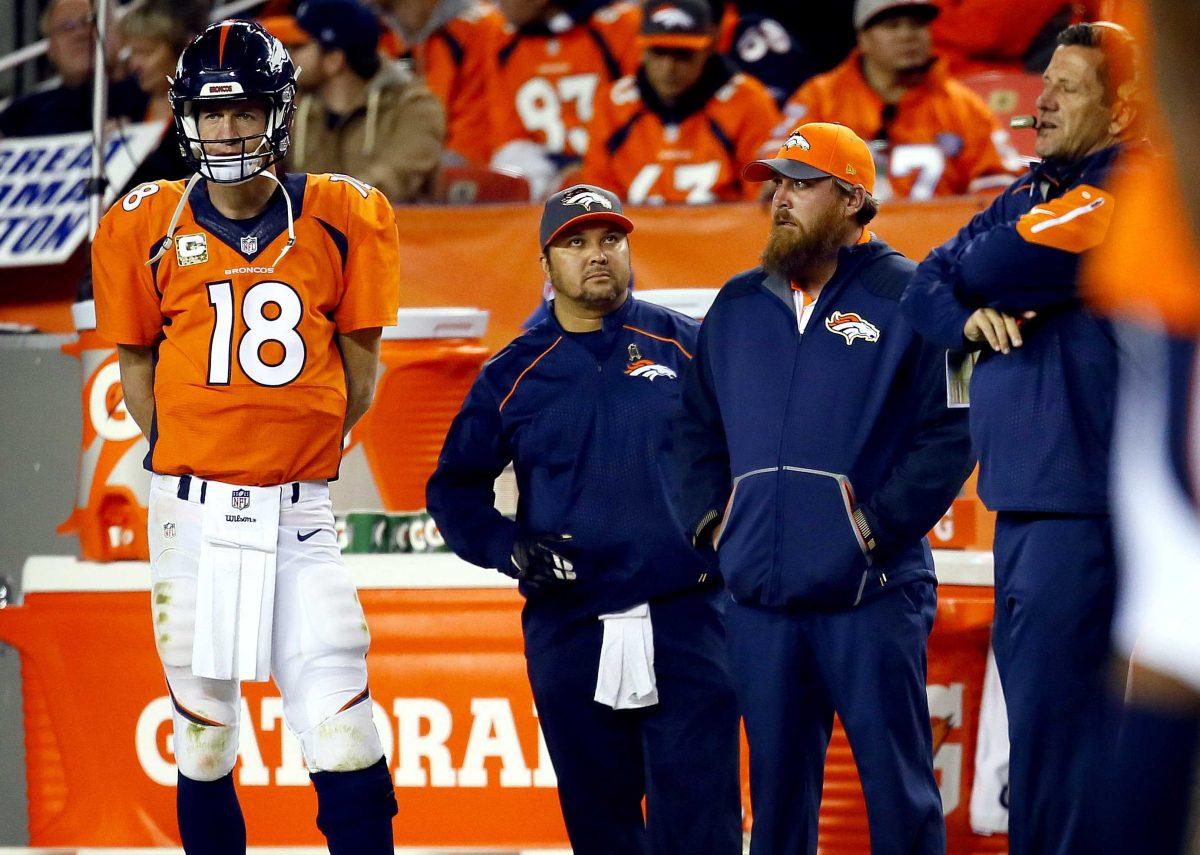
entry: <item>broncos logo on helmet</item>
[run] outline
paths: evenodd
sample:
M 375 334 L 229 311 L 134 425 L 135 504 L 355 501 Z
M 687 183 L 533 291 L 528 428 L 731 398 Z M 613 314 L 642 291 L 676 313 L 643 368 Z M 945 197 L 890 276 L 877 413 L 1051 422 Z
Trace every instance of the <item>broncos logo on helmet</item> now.
M 855 339 L 860 338 L 868 342 L 878 342 L 881 333 L 878 328 L 855 313 L 835 311 L 825 320 L 825 325 L 828 330 L 844 337 L 848 346 L 852 344 Z
M 580 191 L 570 194 L 562 199 L 562 205 L 579 205 L 583 207 L 588 211 L 591 211 L 594 204 L 610 210 L 614 209 L 611 201 L 595 191 L 589 190 L 580 190 Z
M 667 29 L 690 29 L 696 26 L 696 20 L 685 11 L 676 7 L 668 6 L 655 11 L 650 17 L 653 22 Z
M 211 25 L 193 39 L 180 55 L 174 77 L 169 80 L 169 95 L 176 131 L 184 158 L 191 169 L 218 183 L 240 183 L 262 172 L 283 158 L 288 151 L 296 88 L 296 69 L 283 44 L 254 21 L 226 20 Z M 257 102 L 266 110 L 266 129 L 260 134 L 218 140 L 202 139 L 197 120 L 202 103 L 244 99 Z M 240 152 L 232 155 L 211 155 L 205 147 L 215 142 L 240 145 Z

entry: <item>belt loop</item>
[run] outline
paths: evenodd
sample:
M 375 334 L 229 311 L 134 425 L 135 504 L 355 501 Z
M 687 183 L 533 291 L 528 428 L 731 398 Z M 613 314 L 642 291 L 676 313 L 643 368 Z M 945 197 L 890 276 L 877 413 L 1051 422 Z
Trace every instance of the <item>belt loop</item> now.
M 292 483 L 292 503 L 295 504 L 299 502 L 300 498 L 300 484 L 298 481 Z
M 177 492 L 177 497 L 182 500 L 188 500 L 191 477 L 190 475 L 185 474 L 179 477 Z
M 205 502 L 206 496 L 207 481 L 201 481 L 200 500 L 201 505 Z

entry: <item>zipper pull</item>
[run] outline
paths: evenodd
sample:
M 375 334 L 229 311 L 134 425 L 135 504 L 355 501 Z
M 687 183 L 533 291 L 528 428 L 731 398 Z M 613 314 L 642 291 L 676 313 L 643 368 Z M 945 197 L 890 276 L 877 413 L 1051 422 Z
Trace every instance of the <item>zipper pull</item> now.
M 886 573 L 880 573 L 880 586 L 882 587 L 886 586 L 887 582 L 887 578 Z

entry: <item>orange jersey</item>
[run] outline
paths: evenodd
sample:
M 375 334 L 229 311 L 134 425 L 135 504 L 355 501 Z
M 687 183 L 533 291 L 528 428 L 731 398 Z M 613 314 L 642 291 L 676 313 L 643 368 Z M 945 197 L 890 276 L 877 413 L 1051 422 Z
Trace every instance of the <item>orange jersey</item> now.
M 759 184 L 742 181 L 741 167 L 753 159 L 782 117 L 764 85 L 746 74 L 729 72 L 719 60 L 713 60 L 694 90 L 683 98 L 700 102 L 674 111 L 661 106 L 642 74 L 623 78 L 611 86 L 599 100 L 596 115 L 589 127 L 590 145 L 585 159 L 582 181 L 611 189 L 630 204 L 703 203 L 757 198 Z
M 98 333 L 115 344 L 157 346 L 154 386 L 155 420 L 148 465 L 162 474 L 190 474 L 230 483 L 263 486 L 335 477 L 338 469 L 346 402 L 344 369 L 335 334 L 394 324 L 398 305 L 398 241 L 393 211 L 382 193 L 345 176 L 295 174 L 283 178 L 294 208 L 296 243 L 274 267 L 288 237 L 285 201 L 278 190 L 263 215 L 243 223 L 225 218 L 212 206 L 204 181 L 195 186 L 178 223 L 172 247 L 155 263 L 147 265 L 161 243 L 185 184 L 164 180 L 140 186 L 115 203 L 101 221 L 92 250 Z
M 1013 178 L 998 147 L 1007 146 L 1007 136 L 981 98 L 948 75 L 942 62 L 937 60 L 922 84 L 906 92 L 896 106 L 895 116 L 885 128 L 885 104 L 863 77 L 860 52 L 856 49 L 841 65 L 804 83 L 784 106 L 785 121 L 768 150 L 771 157 L 793 127 L 803 122 L 837 122 L 847 126 L 871 144 L 876 156 L 878 172 L 876 196 L 882 200 L 897 197 L 925 199 L 935 196 L 962 194 L 989 187 L 1006 186 Z
M 553 155 L 583 156 L 588 147 L 587 126 L 594 114 L 595 103 L 605 86 L 636 70 L 641 58 L 636 39 L 641 19 L 640 7 L 622 1 L 599 9 L 584 21 L 571 22 L 564 12 L 547 22 L 517 29 L 508 24 L 490 52 L 489 99 L 494 149 L 514 140 L 533 140 Z
M 446 149 L 474 165 L 487 166 L 491 152 L 491 140 L 487 85 L 489 70 L 489 48 L 501 38 L 505 24 L 503 16 L 490 4 L 480 2 L 472 5 L 435 30 L 423 42 L 402 48 L 400 53 L 410 55 L 418 72 L 442 103 L 447 115 L 447 132 Z

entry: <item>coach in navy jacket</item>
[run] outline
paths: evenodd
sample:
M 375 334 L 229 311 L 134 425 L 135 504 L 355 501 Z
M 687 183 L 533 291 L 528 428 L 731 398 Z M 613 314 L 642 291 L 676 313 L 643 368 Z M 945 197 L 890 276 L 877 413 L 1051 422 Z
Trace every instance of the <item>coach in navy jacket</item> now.
M 669 500 L 666 460 L 669 423 L 678 408 L 682 373 L 695 352 L 698 323 L 683 315 L 634 299 L 628 290 L 631 273 L 627 234 L 632 228 L 615 194 L 580 184 L 550 198 L 542 218 L 543 267 L 555 289 L 547 316 L 486 363 L 453 423 L 427 492 L 428 507 L 448 545 L 465 560 L 515 576 L 526 599 L 523 624 L 529 677 L 558 784 L 566 826 L 575 853 L 704 853 L 738 855 L 741 850 L 737 715 L 729 678 L 717 579 L 692 548 Z M 622 642 L 640 653 L 649 637 L 654 645 L 647 669 L 655 675 L 657 701 L 642 691 L 626 705 L 602 700 L 604 678 L 636 681 L 639 673 L 619 669 Z M 495 511 L 493 481 L 511 461 L 520 491 L 515 521 Z
M 874 212 L 874 167 L 867 145 L 844 126 L 812 122 L 797 128 L 774 159 L 752 163 L 744 173 L 749 180 L 774 180 L 773 226 L 762 266 L 735 277 L 723 287 L 701 328 L 696 355 L 686 375 L 684 409 L 676 434 L 682 514 L 703 553 L 717 547 L 717 561 L 733 601 L 726 607 L 731 664 L 751 750 L 752 853 L 815 852 L 825 751 L 835 710 L 844 724 L 864 783 L 873 853 L 942 853 L 946 833 L 932 765 L 932 743 L 925 687 L 925 647 L 936 605 L 932 557 L 924 536 L 949 506 L 971 468 L 965 410 L 947 407 L 946 352 L 920 339 L 899 312 L 898 299 L 915 265 L 864 229 Z
M 1014 855 L 1103 851 L 1104 841 L 1087 839 L 1096 824 L 1087 802 L 1107 764 L 1102 699 L 1109 658 L 1108 640 L 1116 578 L 1108 511 L 1108 472 L 1119 352 L 1111 325 L 1081 304 L 1078 276 L 1083 256 L 1103 241 L 1117 201 L 1109 190 L 1114 164 L 1124 161 L 1136 114 L 1132 38 L 1111 24 L 1081 24 L 1062 31 L 1038 103 L 1037 153 L 1045 159 L 921 263 L 901 302 L 908 318 L 929 339 L 955 349 L 982 349 L 971 380 L 971 431 L 980 459 L 979 496 L 998 515 L 994 539 L 996 602 L 992 644 L 1007 704 L 1011 747 L 1009 776 L 1010 844 Z

